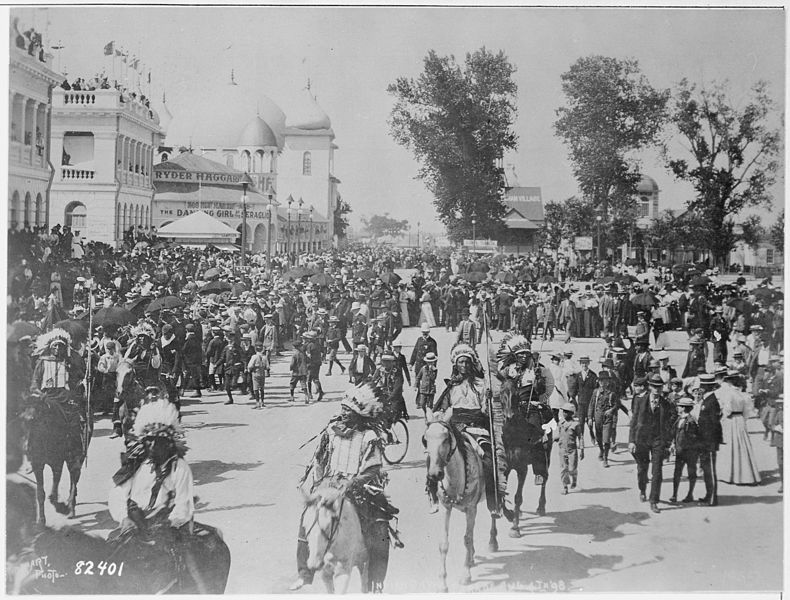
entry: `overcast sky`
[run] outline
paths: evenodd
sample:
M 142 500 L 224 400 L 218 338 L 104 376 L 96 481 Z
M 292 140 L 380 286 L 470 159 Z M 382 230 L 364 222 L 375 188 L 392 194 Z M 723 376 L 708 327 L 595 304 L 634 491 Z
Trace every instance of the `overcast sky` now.
M 106 65 L 101 49 L 110 39 L 141 57 L 151 67 L 155 99 L 165 88 L 174 113 L 185 103 L 212 103 L 211 86 L 226 83 L 233 68 L 238 82 L 275 100 L 287 115 L 289 100 L 310 78 L 319 103 L 331 118 L 338 146 L 335 169 L 342 195 L 354 208 L 353 223 L 361 216 L 385 212 L 415 222 L 436 223 L 431 196 L 415 176 L 419 167 L 410 154 L 391 140 L 386 122 L 394 101 L 385 88 L 399 76 L 417 77 L 429 49 L 459 58 L 481 46 L 504 51 L 517 68 L 519 116 L 515 126 L 520 148 L 505 161 L 515 164 L 521 185 L 542 187 L 544 201 L 563 199 L 578 192 L 564 145 L 552 134 L 555 111 L 563 102 L 559 77 L 578 57 L 593 54 L 636 58 L 654 87 L 670 87 L 683 77 L 700 83 L 729 78 L 735 101 L 743 101 L 750 86 L 758 79 L 767 79 L 777 101 L 784 110 L 784 13 L 779 10 L 733 10 L 520 8 L 204 7 L 144 7 L 20 9 L 24 22 L 37 21 L 39 31 L 48 29 L 50 43 L 62 41 L 61 66 L 72 76 L 95 74 Z M 692 189 L 675 181 L 653 154 L 643 156 L 643 170 L 657 181 L 662 191 L 662 208 L 681 208 Z M 781 205 L 782 185 L 776 189 L 776 206 Z

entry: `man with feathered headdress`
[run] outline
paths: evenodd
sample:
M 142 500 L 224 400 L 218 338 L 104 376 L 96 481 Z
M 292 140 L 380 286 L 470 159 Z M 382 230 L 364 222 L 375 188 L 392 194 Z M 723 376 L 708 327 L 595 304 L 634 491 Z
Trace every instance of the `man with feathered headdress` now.
M 132 330 L 132 334 L 135 338 L 125 354 L 125 358 L 131 360 L 133 364 L 136 378 L 143 387 L 159 385 L 159 372 L 162 362 L 161 353 L 155 340 L 157 336 L 154 329 L 148 322 L 143 322 Z
M 71 341 L 71 335 L 59 327 L 37 337 L 36 353 L 40 356 L 34 370 L 31 385 L 31 396 L 45 400 L 53 399 L 64 402 L 79 399 L 83 391 L 82 382 L 85 373 L 83 360 L 75 353 L 70 353 Z
M 502 469 L 504 465 L 504 453 L 498 432 L 490 430 L 492 420 L 488 412 L 492 391 L 484 378 L 483 367 L 475 350 L 467 344 L 456 344 L 451 351 L 452 373 L 451 378 L 446 381 L 447 387 L 436 402 L 433 412 L 443 412 L 452 409 L 450 422 L 462 430 L 469 427 L 484 429 L 490 437 L 480 436 L 477 440 L 484 452 L 483 460 L 487 497 L 492 515 L 499 516 L 506 496 L 507 482 Z M 429 478 L 426 485 L 430 503 L 430 512 L 438 511 L 437 481 Z M 494 471 L 494 461 L 492 444 L 496 447 L 498 472 Z M 498 506 L 493 502 L 494 494 L 493 484 L 496 483 Z
M 399 511 L 390 504 L 383 490 L 388 479 L 382 467 L 382 442 L 383 434 L 380 417 L 383 407 L 381 391 L 368 383 L 348 388 L 341 403 L 341 414 L 333 418 L 321 434 L 318 447 L 299 485 L 309 481 L 310 492 L 320 483 L 329 479 L 340 488 L 354 505 L 359 515 L 362 532 L 369 554 L 369 589 L 363 591 L 382 591 L 388 565 L 390 533 L 394 535 L 396 547 L 402 546 L 395 532 L 389 528 L 389 522 Z M 314 573 L 307 565 L 309 553 L 305 530 L 300 526 L 297 548 L 298 578 L 289 589 L 296 590 L 312 582 Z

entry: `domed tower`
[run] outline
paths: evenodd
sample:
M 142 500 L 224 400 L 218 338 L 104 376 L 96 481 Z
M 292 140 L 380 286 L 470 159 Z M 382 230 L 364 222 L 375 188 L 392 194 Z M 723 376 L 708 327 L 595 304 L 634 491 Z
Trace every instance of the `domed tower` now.
M 248 172 L 253 180 L 258 191 L 262 193 L 274 193 L 277 168 L 277 160 L 279 149 L 276 137 L 272 128 L 257 114 L 253 119 L 249 121 L 242 131 L 237 143 L 240 161 L 238 168 L 243 171 Z
M 296 231 L 297 238 L 291 249 L 296 252 L 320 249 L 326 246 L 316 246 L 315 240 L 331 240 L 333 235 L 334 213 L 338 197 L 337 186 L 340 182 L 334 175 L 334 152 L 338 148 L 334 143 L 334 134 L 329 116 L 319 105 L 308 80 L 307 85 L 288 108 L 284 132 L 284 145 L 278 169 L 278 193 L 281 198 L 291 197 L 296 202 L 303 200 L 302 209 L 305 214 L 313 207 L 310 237 L 301 238 L 302 232 Z
M 638 217 L 639 221 L 649 222 L 650 220 L 658 217 L 659 209 L 659 187 L 655 180 L 649 176 L 644 175 L 637 186 L 638 202 Z

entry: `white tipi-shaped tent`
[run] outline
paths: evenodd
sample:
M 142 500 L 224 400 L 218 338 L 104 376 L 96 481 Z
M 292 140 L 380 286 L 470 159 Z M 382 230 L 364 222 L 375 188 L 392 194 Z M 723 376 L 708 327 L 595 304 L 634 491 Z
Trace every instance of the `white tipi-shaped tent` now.
M 191 246 L 203 246 L 211 244 L 224 249 L 237 248 L 233 245 L 240 233 L 222 222 L 202 211 L 196 211 L 174 222 L 160 228 L 157 233 L 157 237 L 166 239 L 182 245 Z

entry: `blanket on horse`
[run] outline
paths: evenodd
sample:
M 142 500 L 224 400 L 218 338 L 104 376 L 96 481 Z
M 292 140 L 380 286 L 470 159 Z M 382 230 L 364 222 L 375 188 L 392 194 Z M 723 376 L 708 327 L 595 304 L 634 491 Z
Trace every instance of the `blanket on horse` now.
M 28 443 L 28 455 L 32 464 L 40 464 L 61 465 L 64 461 L 68 464 L 80 463 L 84 457 L 84 428 L 87 426 L 84 407 L 70 399 L 55 395 L 44 395 L 35 408 L 30 428 Z

